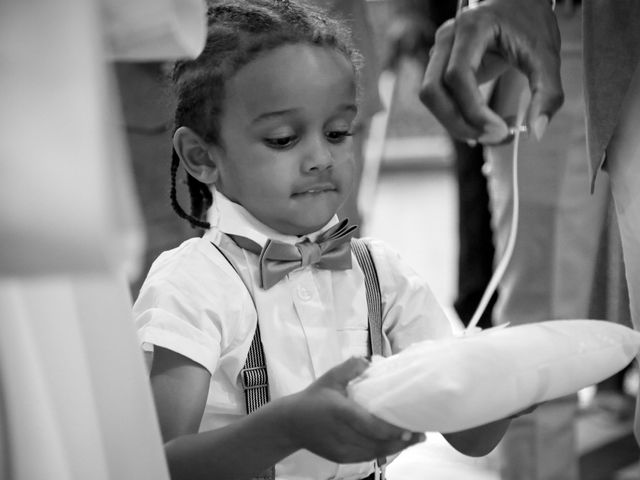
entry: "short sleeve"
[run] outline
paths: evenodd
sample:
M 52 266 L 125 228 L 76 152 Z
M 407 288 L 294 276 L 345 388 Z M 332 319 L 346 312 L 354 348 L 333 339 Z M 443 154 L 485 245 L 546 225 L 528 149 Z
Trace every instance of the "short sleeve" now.
M 456 322 L 448 317 L 425 280 L 420 277 L 400 256 L 397 252 L 380 240 L 366 238 L 365 240 L 373 258 L 380 284 L 382 298 L 383 318 L 383 328 L 384 334 L 388 341 L 391 353 L 397 353 L 412 344 L 423 340 L 449 337 L 461 328 Z
M 171 350 L 184 356 L 203 366 L 211 373 L 215 370 L 221 351 L 221 334 L 217 326 L 220 322 L 213 318 L 208 318 L 197 310 L 197 306 L 192 302 L 188 302 L 186 296 L 172 285 L 164 283 L 157 283 L 144 288 L 134 306 L 134 317 L 140 343 L 144 351 L 152 351 L 155 345 Z
M 224 351 L 234 347 L 234 339 L 246 337 L 241 327 L 246 326 L 247 332 L 256 327 L 247 324 L 247 302 L 241 297 L 242 289 L 237 288 L 238 279 L 229 277 L 228 266 L 218 262 L 203 252 L 202 239 L 191 239 L 176 249 L 162 254 L 153 264 L 133 308 L 134 319 L 140 345 L 146 351 L 153 351 L 153 346 L 159 346 L 176 352 L 203 366 L 213 375 Z M 229 302 L 230 297 L 238 300 Z

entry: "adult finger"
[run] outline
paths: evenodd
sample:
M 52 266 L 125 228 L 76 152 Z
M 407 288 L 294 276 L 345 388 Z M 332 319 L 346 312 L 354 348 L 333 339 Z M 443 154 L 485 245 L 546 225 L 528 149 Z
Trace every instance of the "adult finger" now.
M 455 30 L 454 21 L 450 20 L 441 26 L 436 35 L 435 42 L 424 77 L 420 92 L 420 98 L 422 102 L 440 122 L 453 137 L 464 140 L 477 138 L 482 132 L 481 126 L 473 126 L 462 114 L 458 104 L 444 83 L 444 77 L 448 67 L 451 50 L 453 46 L 455 37 Z
M 455 34 L 450 57 L 444 75 L 444 83 L 465 120 L 476 129 L 481 131 L 480 142 L 491 143 L 499 141 L 508 135 L 508 127 L 502 118 L 489 108 L 485 95 L 481 91 L 478 81 L 480 70 L 484 60 L 490 58 L 495 39 L 491 23 L 494 19 L 484 10 L 475 9 L 462 11 L 455 20 Z
M 532 129 L 537 138 L 541 138 L 548 122 L 563 104 L 564 96 L 560 74 L 560 52 L 552 47 L 547 49 L 543 56 L 532 58 L 523 63 L 523 68 L 529 80 L 529 85 L 531 92 L 531 98 L 527 115 L 527 123 Z

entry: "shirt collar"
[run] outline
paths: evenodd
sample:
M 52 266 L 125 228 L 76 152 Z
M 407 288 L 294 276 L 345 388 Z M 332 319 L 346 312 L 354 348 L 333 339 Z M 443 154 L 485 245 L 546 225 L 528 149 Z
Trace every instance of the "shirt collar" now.
M 321 233 L 339 222 L 336 214 L 324 227 L 314 232 L 300 237 L 279 232 L 261 222 L 242 206 L 232 201 L 216 190 L 214 194 L 214 200 L 212 206 L 207 213 L 207 219 L 211 226 L 210 230 L 206 232 L 205 236 L 214 236 L 221 232 L 228 234 L 240 235 L 248 238 L 263 246 L 269 238 L 287 243 L 294 244 L 306 238 L 313 240 Z

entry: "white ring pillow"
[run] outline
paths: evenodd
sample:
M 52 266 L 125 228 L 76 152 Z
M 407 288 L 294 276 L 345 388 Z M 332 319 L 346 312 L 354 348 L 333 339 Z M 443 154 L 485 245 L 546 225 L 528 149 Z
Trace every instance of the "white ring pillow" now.
M 640 351 L 640 333 L 622 325 L 601 320 L 552 320 L 538 323 L 492 329 L 451 338 L 419 342 L 389 358 L 375 357 L 370 367 L 348 386 L 349 396 L 372 413 L 393 424 L 414 431 L 434 431 L 446 433 L 467 429 L 509 416 L 538 403 L 570 394 L 607 378 L 624 368 Z

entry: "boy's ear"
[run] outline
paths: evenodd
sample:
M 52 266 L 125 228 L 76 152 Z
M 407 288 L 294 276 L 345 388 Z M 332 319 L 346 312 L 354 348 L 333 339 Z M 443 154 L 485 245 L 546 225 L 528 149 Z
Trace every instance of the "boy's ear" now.
M 173 138 L 173 146 L 188 173 L 203 184 L 214 184 L 218 178 L 218 170 L 215 159 L 210 154 L 210 146 L 196 133 L 188 127 L 181 126 L 175 132 Z

